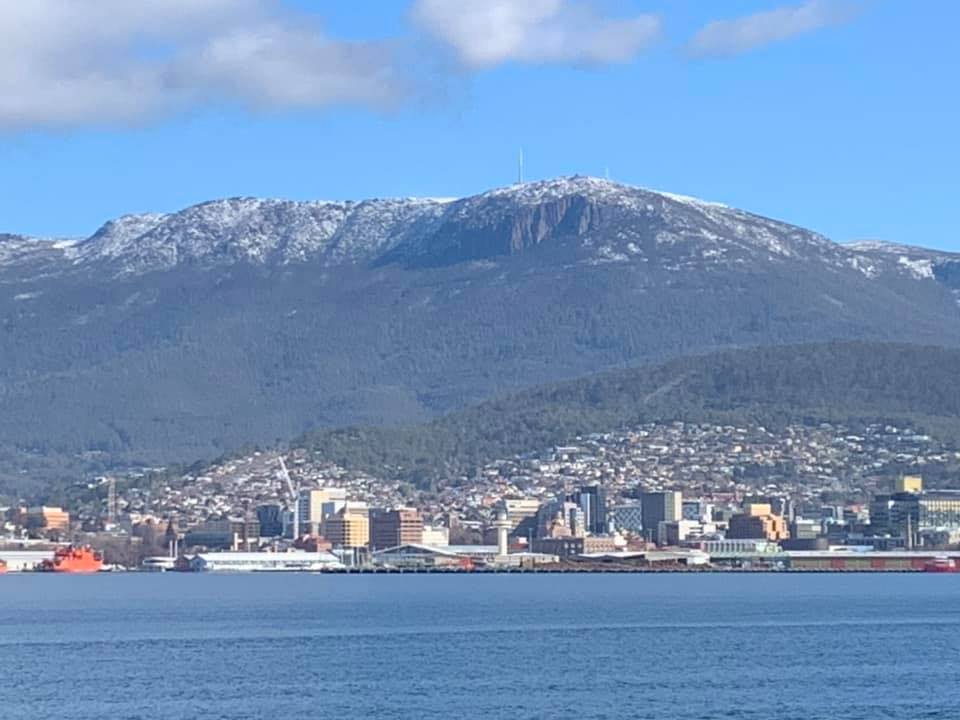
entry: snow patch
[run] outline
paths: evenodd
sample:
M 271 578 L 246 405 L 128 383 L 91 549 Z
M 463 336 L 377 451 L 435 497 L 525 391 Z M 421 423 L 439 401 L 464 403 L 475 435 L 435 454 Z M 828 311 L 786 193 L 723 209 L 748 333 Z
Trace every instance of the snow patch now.
M 933 264 L 929 259 L 912 259 L 902 255 L 898 259 L 898 264 L 904 267 L 917 279 L 934 279 Z

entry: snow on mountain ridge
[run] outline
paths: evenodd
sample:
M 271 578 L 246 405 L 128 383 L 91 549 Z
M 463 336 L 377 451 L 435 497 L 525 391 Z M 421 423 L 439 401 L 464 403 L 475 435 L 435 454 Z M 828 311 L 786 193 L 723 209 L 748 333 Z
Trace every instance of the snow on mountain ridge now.
M 171 213 L 148 213 L 122 216 L 108 222 L 86 240 L 39 244 L 20 239 L 0 243 L 0 263 L 20 262 L 42 251 L 44 260 L 65 259 L 66 266 L 93 267 L 104 262 L 120 275 L 170 269 L 182 263 L 209 265 L 241 262 L 282 265 L 316 260 L 327 266 L 372 261 L 384 258 L 425 258 L 440 252 L 452 263 L 464 253 L 450 245 L 462 240 L 488 256 L 519 251 L 560 234 L 574 233 L 594 260 L 605 262 L 645 261 L 648 256 L 668 269 L 721 266 L 756 261 L 814 260 L 835 268 L 853 269 L 870 278 L 886 272 L 927 279 L 933 271 L 916 263 L 933 256 L 932 251 L 866 242 L 843 246 L 811 231 L 714 202 L 585 176 L 573 176 L 510 185 L 463 198 L 405 198 L 352 201 L 300 201 L 238 197 L 208 201 Z

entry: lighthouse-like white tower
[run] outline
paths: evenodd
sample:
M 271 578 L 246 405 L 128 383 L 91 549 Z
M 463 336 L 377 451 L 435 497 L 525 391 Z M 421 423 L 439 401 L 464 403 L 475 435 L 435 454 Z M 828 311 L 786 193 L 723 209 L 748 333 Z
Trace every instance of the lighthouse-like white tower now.
M 509 552 L 508 535 L 511 528 L 511 524 L 504 509 L 499 509 L 494 525 L 497 531 L 497 536 L 498 556 L 503 557 L 507 556 Z

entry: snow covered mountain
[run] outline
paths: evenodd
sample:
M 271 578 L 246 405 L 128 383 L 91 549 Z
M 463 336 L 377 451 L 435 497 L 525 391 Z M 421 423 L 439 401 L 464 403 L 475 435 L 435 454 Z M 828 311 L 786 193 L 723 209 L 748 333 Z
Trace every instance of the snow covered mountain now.
M 55 241 L 0 235 L 0 480 L 21 478 L 23 467 L 41 475 L 102 471 L 119 462 L 169 463 L 214 456 L 248 443 L 272 443 L 313 426 L 417 421 L 515 389 L 608 369 L 722 348 L 855 339 L 960 346 L 960 263 L 955 255 L 884 245 L 839 245 L 815 232 L 712 202 L 580 176 L 515 185 L 460 199 L 408 199 L 326 202 L 243 199 L 216 200 L 167 214 L 131 215 L 109 221 L 88 239 Z
M 174 213 L 129 215 L 108 222 L 90 237 L 77 243 L 49 243 L 11 236 L 0 244 L 0 264 L 22 263 L 42 254 L 48 260 L 60 257 L 63 272 L 76 267 L 106 267 L 119 276 L 174 269 L 180 265 L 215 267 L 241 262 L 273 266 L 314 261 L 325 267 L 352 264 L 399 262 L 409 267 L 446 265 L 518 254 L 553 241 L 576 241 L 583 251 L 581 262 L 648 262 L 665 270 L 743 264 L 755 261 L 814 260 L 839 268 L 848 267 L 868 276 L 886 272 L 932 277 L 924 262 L 937 260 L 916 248 L 893 259 L 891 252 L 878 252 L 876 244 L 838 245 L 815 233 L 717 203 L 580 176 L 509 186 L 459 200 L 399 199 L 334 202 L 299 202 L 238 197 L 207 202 Z

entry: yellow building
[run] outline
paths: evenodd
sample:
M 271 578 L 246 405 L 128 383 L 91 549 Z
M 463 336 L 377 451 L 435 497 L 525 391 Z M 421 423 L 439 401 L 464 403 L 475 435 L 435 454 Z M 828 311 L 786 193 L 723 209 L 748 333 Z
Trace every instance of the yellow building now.
M 325 518 L 334 514 L 346 505 L 346 490 L 342 488 L 324 488 L 320 489 L 304 489 L 300 491 L 298 501 L 300 533 L 318 534 L 322 523 Z
M 923 491 L 923 484 L 922 477 L 917 475 L 902 475 L 895 482 L 895 492 L 900 493 L 911 493 L 918 494 Z
M 788 540 L 790 536 L 785 519 L 781 516 L 772 514 L 770 504 L 751 504 L 744 507 L 744 513 L 733 516 L 730 520 L 726 537 L 732 539 L 762 539 L 770 541 Z
M 348 503 L 336 513 L 325 518 L 322 523 L 321 530 L 323 537 L 331 543 L 333 547 L 352 548 L 367 547 L 369 539 L 369 514 L 364 503 Z
M 53 531 L 62 532 L 68 531 L 70 526 L 70 517 L 68 512 L 59 507 L 48 506 L 30 507 L 27 513 L 26 520 L 27 527 L 31 527 L 42 528 L 45 532 L 49 532 Z

